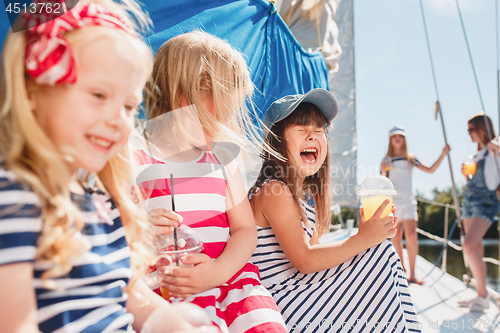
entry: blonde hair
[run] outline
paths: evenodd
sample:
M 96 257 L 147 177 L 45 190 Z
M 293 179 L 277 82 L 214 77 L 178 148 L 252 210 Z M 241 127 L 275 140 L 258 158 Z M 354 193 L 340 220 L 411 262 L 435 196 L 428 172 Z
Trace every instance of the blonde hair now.
M 28 98 L 26 84 L 31 78 L 26 74 L 24 64 L 26 41 L 26 35 L 22 33 L 8 33 L 3 47 L 0 71 L 1 84 L 0 89 L 0 155 L 5 167 L 16 174 L 25 187 L 32 189 L 38 196 L 42 211 L 43 226 L 37 249 L 36 260 L 53 263 L 53 267 L 43 273 L 41 277 L 46 287 L 53 288 L 56 286 L 50 279 L 62 276 L 72 269 L 71 260 L 77 257 L 90 248 L 90 241 L 84 237 L 74 237 L 84 226 L 80 211 L 71 201 L 68 185 L 72 176 L 69 169 L 65 167 L 72 156 L 65 155 L 59 151 L 37 122 Z M 149 225 L 144 212 L 138 209 L 129 197 L 130 168 L 126 160 L 128 148 L 124 147 L 122 154 L 111 158 L 102 170 L 96 175 L 98 182 L 110 195 L 121 214 L 121 218 L 126 231 L 127 240 L 132 250 L 131 260 L 134 273 L 131 286 L 150 264 L 148 251 L 143 245 Z M 145 29 L 149 21 L 147 17 L 133 1 L 127 0 L 121 5 L 110 0 L 89 1 L 99 3 L 120 17 L 137 31 Z M 152 54 L 148 47 L 138 37 L 119 31 L 113 36 L 133 45 L 138 57 L 143 63 L 146 78 L 152 66 Z M 101 35 L 110 29 L 105 27 L 90 27 L 76 30 L 65 35 L 69 42 L 89 43 L 96 34 Z M 133 21 L 130 15 L 135 16 Z
M 404 156 L 408 161 L 411 166 L 415 166 L 415 159 L 414 155 L 409 153 L 407 147 L 406 137 L 404 135 L 403 138 L 403 144 L 401 149 L 402 151 L 402 156 Z M 389 139 L 389 145 L 388 150 L 386 155 L 392 158 L 396 157 L 395 155 L 394 148 L 391 143 L 392 135 Z
M 156 53 L 154 62 L 153 75 L 146 85 L 145 105 L 148 119 L 151 119 L 181 107 L 181 99 L 184 98 L 187 104 L 195 106 L 203 131 L 217 141 L 224 141 L 233 142 L 245 149 L 253 149 L 258 152 L 257 144 L 262 144 L 262 140 L 255 127 L 244 104 L 246 99 L 251 104 L 249 98 L 253 91 L 253 85 L 250 79 L 247 65 L 241 54 L 226 42 L 214 36 L 202 31 L 193 31 L 175 37 L 164 43 Z M 213 98 L 216 111 L 215 117 L 203 106 L 202 101 L 207 98 Z M 251 109 L 255 112 L 252 104 Z
M 482 145 L 485 145 L 495 137 L 495 133 L 491 119 L 486 115 L 484 111 L 480 111 L 472 116 L 468 121 L 468 124 L 472 124 L 478 132 L 480 136 Z M 487 122 L 490 129 L 491 139 L 488 135 L 488 131 L 486 123 Z M 478 142 L 478 150 L 480 149 Z

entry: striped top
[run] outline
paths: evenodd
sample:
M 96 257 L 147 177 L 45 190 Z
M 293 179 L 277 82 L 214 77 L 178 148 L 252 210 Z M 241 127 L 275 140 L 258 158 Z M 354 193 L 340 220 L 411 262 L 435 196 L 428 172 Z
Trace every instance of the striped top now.
M 258 244 L 250 261 L 259 267 L 262 283 L 266 288 L 274 284 L 276 284 L 298 273 L 298 271 L 291 263 L 284 253 L 271 227 L 263 227 L 257 226 L 258 234 Z M 315 209 L 303 200 L 299 199 L 304 213 L 309 223 L 302 223 L 303 230 L 309 239 L 313 236 L 315 221 Z M 278 180 L 271 180 L 267 179 L 258 187 L 251 188 L 250 199 L 257 190 L 266 183 Z
M 183 217 L 182 224 L 190 226 L 204 244 L 204 253 L 212 258 L 218 258 L 223 251 L 231 235 L 226 210 L 234 206 L 232 198 L 238 203 L 240 199 L 246 200 L 246 195 L 243 189 L 240 198 L 233 198 L 233 193 L 227 187 L 228 174 L 232 180 L 238 168 L 233 154 L 223 143 L 217 143 L 211 151 L 197 150 L 200 154 L 194 159 L 187 162 L 174 162 L 160 159 L 139 144 L 132 142 L 133 169 L 137 184 L 145 199 L 145 205 L 148 211 L 159 208 L 172 209 L 171 198 L 170 175 L 173 175 L 174 186 L 175 211 Z M 260 282 L 258 267 L 247 262 L 239 271 L 224 284 L 188 297 L 184 299 L 171 297 L 170 302 L 190 302 L 203 308 L 222 333 L 240 333 L 287 332 L 283 319 L 272 297 Z M 155 291 L 160 292 L 157 284 Z
M 371 332 L 420 332 L 419 325 L 409 292 L 407 282 L 397 254 L 390 242 L 386 240 L 379 245 L 362 252 L 341 264 L 322 271 L 306 274 L 299 272 L 287 259 L 271 227 L 258 227 L 258 244 L 251 261 L 259 266 L 263 285 L 269 290 L 279 309 L 290 333 Z M 314 223 L 315 219 L 314 209 L 302 200 L 301 205 L 310 225 Z M 305 234 L 309 239 L 312 237 L 313 227 L 302 224 Z M 251 188 L 250 199 L 263 185 L 270 180 Z
M 399 207 L 402 207 L 409 204 L 417 204 L 413 194 L 412 185 L 412 170 L 413 166 L 417 166 L 422 163 L 416 158 L 414 158 L 414 164 L 410 163 L 405 156 L 392 157 L 392 169 L 387 172 L 387 176 L 393 184 L 397 194 L 393 199 L 393 204 Z
M 99 194 L 87 192 L 83 195 L 72 194 L 72 200 L 83 214 L 85 225 L 76 237 L 87 237 L 90 241 L 92 248 L 79 257 L 73 260 L 73 268 L 67 275 L 53 279 L 56 285 L 64 290 L 49 290 L 43 287 L 40 277 L 43 272 L 49 269 L 53 265 L 36 261 L 37 243 L 41 234 L 42 227 L 41 210 L 38 197 L 33 191 L 23 186 L 12 172 L 0 167 L 0 266 L 24 262 L 33 263 L 34 273 L 33 288 L 35 288 L 38 310 L 39 331 L 46 332 L 132 332 L 133 315 L 126 313 L 125 303 L 127 296 L 124 290 L 132 274 L 130 266 L 130 250 L 125 238 L 125 230 L 121 222 L 118 211 L 110 199 L 103 193 Z M 112 225 L 97 215 L 93 200 L 97 196 L 106 200 L 109 210 L 109 218 L 113 221 Z
M 222 147 L 218 146 L 211 151 L 199 150 L 199 155 L 195 160 L 184 162 L 170 162 L 154 156 L 139 146 L 133 149 L 134 166 L 133 167 L 136 183 L 143 197 L 145 207 L 148 212 L 155 209 L 172 209 L 170 174 L 173 175 L 175 211 L 183 217 L 183 224 L 193 228 L 200 239 L 204 244 L 203 252 L 212 258 L 216 258 L 221 254 L 230 235 L 226 212 L 226 183 L 227 179 L 226 170 L 230 166 L 225 166 L 220 156 Z

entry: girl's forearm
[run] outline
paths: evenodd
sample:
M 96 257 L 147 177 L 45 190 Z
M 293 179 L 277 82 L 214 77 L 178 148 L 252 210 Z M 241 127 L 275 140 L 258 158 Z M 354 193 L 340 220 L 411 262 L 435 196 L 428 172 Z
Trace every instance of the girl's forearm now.
M 436 162 L 430 167 L 429 172 L 430 173 L 434 173 L 437 169 L 441 163 L 444 157 L 442 156 L 440 156 Z
M 255 226 L 248 226 L 239 228 L 233 232 L 224 249 L 220 256 L 215 260 L 220 269 L 217 273 L 220 277 L 222 282 L 221 284 L 225 283 L 237 273 L 248 261 L 252 255 L 257 245 L 257 232 Z
M 442 162 L 445 156 L 446 155 L 441 154 L 440 156 L 431 167 L 427 167 L 421 164 L 420 165 L 419 169 L 428 173 L 434 173 L 440 165 Z

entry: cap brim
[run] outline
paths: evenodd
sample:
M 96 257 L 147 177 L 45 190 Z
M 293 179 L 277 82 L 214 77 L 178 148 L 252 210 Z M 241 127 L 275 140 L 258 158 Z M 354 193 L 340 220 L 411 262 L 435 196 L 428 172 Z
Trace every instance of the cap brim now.
M 277 118 L 270 124 L 265 125 L 270 128 L 274 125 L 289 116 L 300 104 L 305 102 L 313 104 L 319 109 L 328 120 L 330 122 L 337 116 L 339 111 L 338 104 L 336 99 L 331 92 L 321 88 L 316 88 L 311 90 L 306 93 L 299 99 L 293 103 L 287 108 L 281 112 Z M 263 129 L 263 137 L 266 138 L 269 130 Z
M 324 89 L 320 88 L 316 88 L 311 90 L 306 93 L 299 99 L 288 107 L 285 111 L 280 114 L 273 124 L 277 123 L 282 120 L 289 116 L 299 105 L 301 103 L 307 102 L 315 105 L 325 116 L 330 122 L 337 116 L 338 112 L 338 103 L 335 97 L 328 91 Z
M 405 137 L 406 135 L 407 134 L 403 131 L 396 131 L 391 133 L 390 133 L 389 137 L 393 137 L 392 136 L 400 134 L 401 135 Z

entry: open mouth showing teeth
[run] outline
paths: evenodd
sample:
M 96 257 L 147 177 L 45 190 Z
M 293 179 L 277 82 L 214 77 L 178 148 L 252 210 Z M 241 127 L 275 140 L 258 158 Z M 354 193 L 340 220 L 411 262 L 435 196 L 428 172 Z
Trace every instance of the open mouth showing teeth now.
M 112 142 L 104 139 L 99 138 L 92 136 L 88 136 L 89 140 L 93 143 L 104 148 L 109 148 L 112 144 Z
M 309 163 L 315 163 L 317 159 L 318 155 L 318 152 L 316 148 L 305 148 L 307 149 L 303 149 L 300 154 L 304 162 Z

